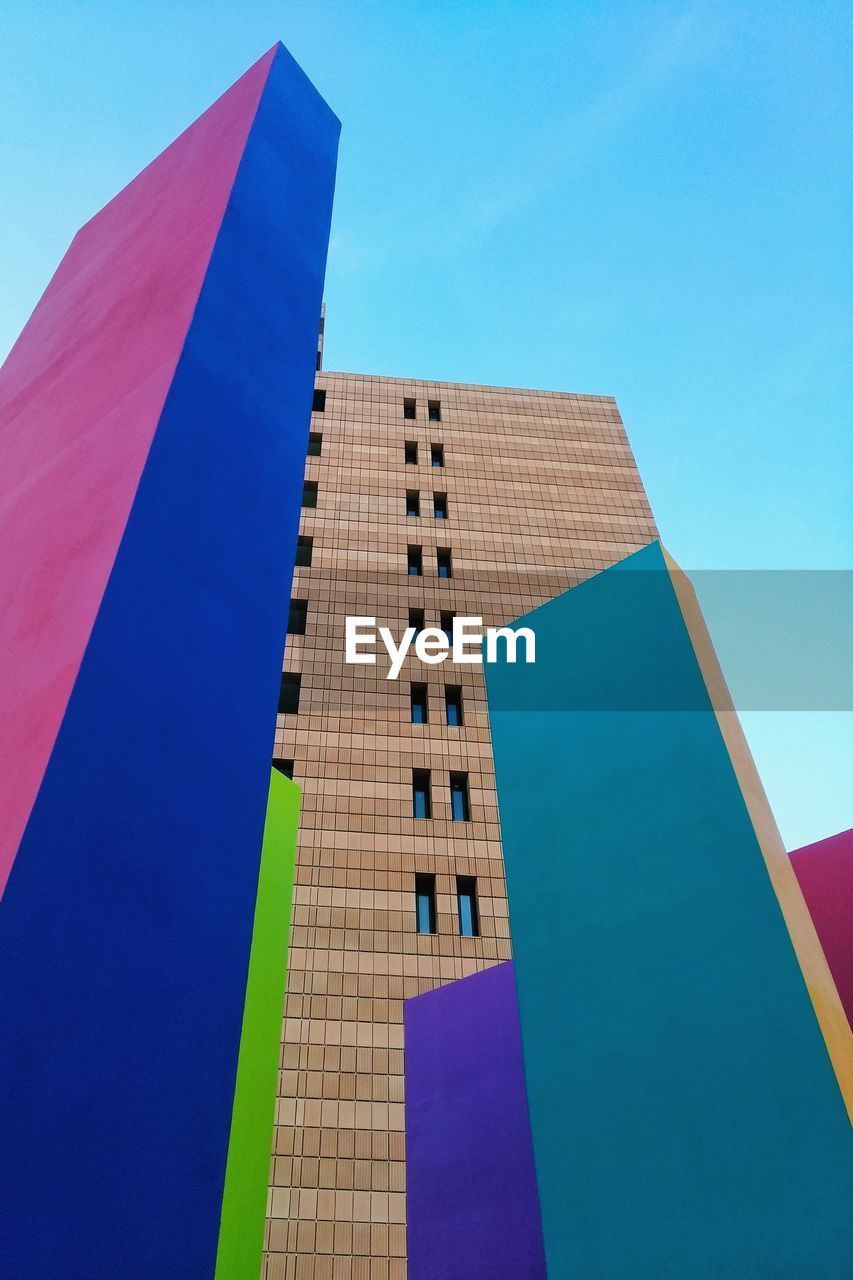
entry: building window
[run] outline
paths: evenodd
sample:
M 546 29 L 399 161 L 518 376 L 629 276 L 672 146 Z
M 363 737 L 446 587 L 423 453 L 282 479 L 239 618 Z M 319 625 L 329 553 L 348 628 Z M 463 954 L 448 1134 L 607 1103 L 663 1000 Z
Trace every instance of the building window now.
M 416 442 L 406 441 L 404 447 L 405 464 L 409 465 L 417 465 L 418 461 L 418 447 Z
M 470 821 L 470 809 L 468 787 L 468 774 L 455 772 L 450 774 L 451 810 L 453 821 Z
M 405 398 L 403 402 L 403 413 L 404 419 L 415 419 L 416 415 L 416 403 L 415 399 Z
M 297 567 L 308 567 L 312 564 L 313 542 L 313 538 L 306 536 L 299 536 L 297 540 L 296 555 L 295 563 Z
M 460 935 L 464 937 L 475 937 L 480 935 L 476 888 L 476 881 L 475 877 L 460 876 L 456 877 L 458 914 Z
M 303 487 L 302 508 L 316 508 L 318 496 L 318 486 L 317 482 L 311 481 L 305 481 Z
M 453 622 L 455 617 L 455 613 L 451 611 L 442 611 L 440 615 L 440 628 L 446 636 L 449 643 L 452 643 Z
M 444 454 L 443 445 L 439 444 L 431 444 L 431 466 L 438 468 L 444 468 Z
M 448 508 L 447 495 L 444 493 L 434 493 L 434 513 L 435 519 L 444 520 L 448 519 Z
M 416 724 L 427 724 L 428 718 L 427 685 L 422 683 L 412 683 L 411 688 L 411 723 Z
M 409 545 L 407 552 L 408 575 L 413 576 L 422 576 L 423 571 L 422 558 L 422 548 L 419 546 Z
M 286 777 L 292 780 L 294 771 L 294 760 L 290 759 L 280 759 L 274 758 L 272 762 L 272 767 Z
M 326 389 L 315 388 L 313 396 L 312 412 L 324 412 L 326 404 Z
M 409 610 L 408 621 L 408 626 L 415 628 L 415 633 L 414 640 L 423 631 L 425 624 L 425 614 L 423 609 L 417 609 L 413 608 Z
M 437 551 L 437 561 L 438 577 L 446 579 L 452 577 L 451 553 L 449 549 L 440 547 Z
M 300 673 L 282 673 L 278 710 L 278 714 L 297 714 L 299 709 L 301 678 Z
M 316 433 L 313 432 L 309 434 L 307 456 L 320 456 L 322 449 L 322 442 L 323 438 L 322 433 Z
M 291 635 L 305 635 L 306 631 L 308 602 L 305 600 L 291 600 L 287 629 L 287 633 Z
M 406 490 L 406 513 L 407 517 L 420 517 L 420 499 L 418 491 Z
M 430 874 L 416 874 L 415 879 L 416 921 L 417 932 L 421 934 L 436 934 L 436 897 L 435 876 Z
M 430 770 L 413 770 L 412 778 L 413 794 L 413 817 L 417 819 L 428 819 L 432 817 L 431 806 L 430 777 Z
M 428 421 L 439 422 L 441 421 L 441 406 L 439 401 L 428 401 Z
M 446 686 L 445 693 L 446 722 L 448 726 L 459 727 L 463 725 L 462 695 L 461 686 Z
M 316 371 L 320 371 L 322 368 L 322 351 L 318 350 L 316 355 L 315 368 Z

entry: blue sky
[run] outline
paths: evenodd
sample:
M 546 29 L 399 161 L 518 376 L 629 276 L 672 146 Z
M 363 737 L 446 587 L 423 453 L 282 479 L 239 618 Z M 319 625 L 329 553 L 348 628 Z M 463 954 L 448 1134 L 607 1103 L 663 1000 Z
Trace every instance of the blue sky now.
M 278 37 L 288 45 L 342 119 L 344 127 L 327 286 L 327 367 L 616 395 L 665 541 L 685 569 L 853 569 L 853 470 L 850 305 L 851 118 L 849 14 L 842 3 L 540 3 L 524 0 L 288 4 L 183 0 L 109 3 L 6 0 L 0 25 L 0 352 L 6 353 L 77 228 Z M 789 848 L 853 824 L 853 715 L 844 712 L 762 712 L 743 717 L 753 750 Z

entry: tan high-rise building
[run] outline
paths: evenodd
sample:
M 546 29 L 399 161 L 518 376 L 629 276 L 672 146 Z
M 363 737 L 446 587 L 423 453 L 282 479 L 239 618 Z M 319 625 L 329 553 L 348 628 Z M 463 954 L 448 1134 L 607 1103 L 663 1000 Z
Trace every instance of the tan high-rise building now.
M 503 624 L 646 544 L 657 531 L 613 398 L 319 372 L 282 693 L 288 712 L 279 716 L 275 756 L 303 791 L 264 1276 L 269 1280 L 403 1280 L 406 1274 L 403 999 L 509 958 L 511 953 L 500 833 L 482 666 L 422 663 L 410 655 L 397 680 L 387 680 L 388 658 L 380 644 L 375 666 L 345 662 L 345 618 L 368 615 L 400 637 L 407 625 L 448 628 L 454 615 L 482 617 L 485 626 Z

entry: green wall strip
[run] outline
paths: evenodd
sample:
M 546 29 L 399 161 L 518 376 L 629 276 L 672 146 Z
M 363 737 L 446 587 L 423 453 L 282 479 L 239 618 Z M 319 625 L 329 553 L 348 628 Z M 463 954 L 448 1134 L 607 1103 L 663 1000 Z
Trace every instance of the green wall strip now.
M 261 1266 L 280 1051 L 280 1042 L 300 795 L 299 787 L 279 773 L 272 771 L 261 860 L 225 1180 L 215 1274 L 215 1280 L 258 1280 Z

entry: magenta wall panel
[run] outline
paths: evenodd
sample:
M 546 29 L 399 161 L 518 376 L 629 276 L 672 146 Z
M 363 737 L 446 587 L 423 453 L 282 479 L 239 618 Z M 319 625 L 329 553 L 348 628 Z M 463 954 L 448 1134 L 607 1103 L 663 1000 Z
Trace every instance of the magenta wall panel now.
M 0 660 L 0 895 L 6 882 L 74 684 L 182 348 L 274 52 L 270 51 L 163 153 L 79 231 L 0 373 Z
M 792 852 L 790 856 L 802 891 L 811 914 L 848 1018 L 853 1026 L 853 828 Z

